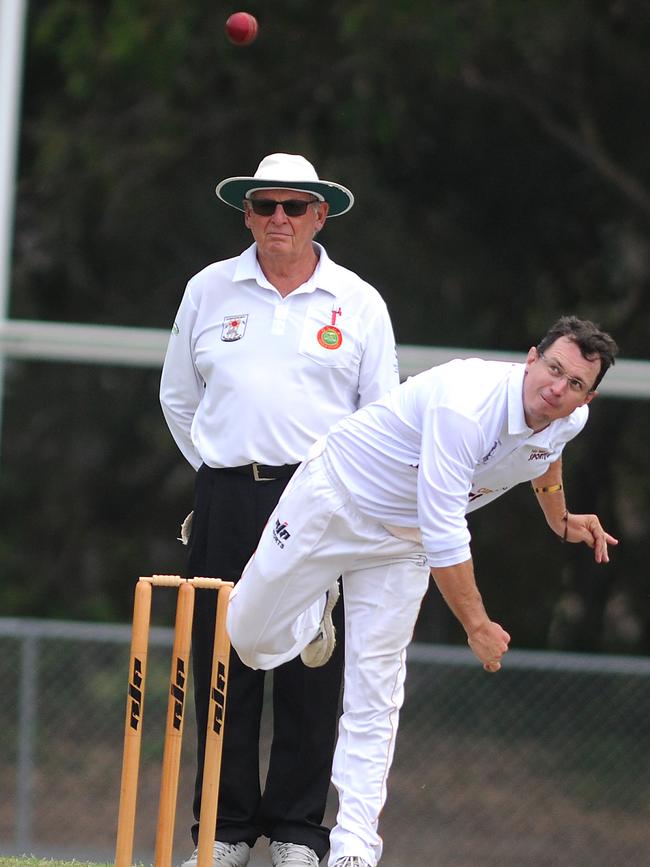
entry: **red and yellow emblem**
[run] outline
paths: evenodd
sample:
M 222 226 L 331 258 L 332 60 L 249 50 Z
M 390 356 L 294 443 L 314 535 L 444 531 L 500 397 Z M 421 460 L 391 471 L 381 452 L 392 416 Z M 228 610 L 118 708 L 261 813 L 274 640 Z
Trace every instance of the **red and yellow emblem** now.
M 336 327 L 332 325 L 327 325 L 320 329 L 317 334 L 317 339 L 319 344 L 326 349 L 331 350 L 336 350 L 341 346 L 343 339 L 341 331 Z
M 342 333 L 335 324 L 337 316 L 343 315 L 340 306 L 337 310 L 333 308 L 332 313 L 331 324 L 323 327 L 317 332 L 317 342 L 324 348 L 330 350 L 336 350 L 342 345 L 343 339 Z

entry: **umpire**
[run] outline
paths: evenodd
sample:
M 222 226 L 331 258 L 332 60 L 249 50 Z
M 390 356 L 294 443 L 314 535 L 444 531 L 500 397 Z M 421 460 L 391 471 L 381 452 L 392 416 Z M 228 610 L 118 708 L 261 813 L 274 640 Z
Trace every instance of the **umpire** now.
M 333 262 L 315 238 L 327 219 L 347 212 L 355 202 L 351 192 L 339 184 L 319 179 L 314 167 L 302 156 L 278 153 L 263 158 L 254 176 L 227 178 L 216 187 L 218 198 L 241 211 L 254 242 L 241 255 L 209 265 L 188 282 L 172 331 L 163 368 L 160 395 L 165 420 L 182 454 L 197 471 L 193 521 L 189 538 L 188 574 L 238 580 L 281 493 L 311 445 L 335 422 L 379 397 L 398 382 L 394 337 L 386 306 L 375 289 L 352 272 Z M 222 867 L 245 867 L 258 836 L 268 836 L 273 867 L 316 867 L 329 849 L 329 830 L 322 825 L 334 749 L 343 657 L 341 641 L 328 664 L 310 669 L 298 658 L 273 671 L 273 740 L 265 786 L 260 787 L 259 742 L 265 672 L 250 670 L 232 653 L 213 864 Z M 215 614 L 214 593 L 198 591 L 193 632 L 193 664 L 198 743 L 193 839 L 197 843 Z M 183 867 L 196 867 L 196 850 Z

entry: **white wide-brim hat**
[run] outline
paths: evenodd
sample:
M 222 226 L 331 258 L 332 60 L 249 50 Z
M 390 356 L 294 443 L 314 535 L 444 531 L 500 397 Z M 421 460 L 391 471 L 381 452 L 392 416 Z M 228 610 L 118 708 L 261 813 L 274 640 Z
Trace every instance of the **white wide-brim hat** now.
M 311 193 L 321 200 L 329 203 L 328 217 L 338 216 L 348 211 L 354 203 L 354 197 L 350 190 L 339 184 L 329 181 L 319 179 L 314 166 L 300 155 L 277 153 L 265 157 L 260 163 L 253 177 L 231 177 L 220 182 L 216 188 L 216 195 L 228 205 L 243 211 L 243 200 L 254 191 L 262 189 L 286 189 Z

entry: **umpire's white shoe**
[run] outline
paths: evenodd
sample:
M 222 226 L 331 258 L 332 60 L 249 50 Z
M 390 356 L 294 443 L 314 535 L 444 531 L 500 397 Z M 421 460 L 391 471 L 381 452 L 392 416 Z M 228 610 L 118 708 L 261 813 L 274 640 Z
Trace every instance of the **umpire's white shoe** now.
M 335 862 L 334 867 L 371 867 L 371 865 L 359 856 L 345 856 L 340 858 Z
M 250 848 L 247 843 L 241 842 L 233 844 L 218 841 L 214 841 L 212 863 L 213 867 L 246 867 L 250 859 Z M 196 848 L 190 858 L 183 863 L 180 867 L 197 867 L 198 861 L 198 848 Z
M 279 842 L 271 842 L 270 846 L 271 860 L 273 867 L 318 867 L 319 859 L 315 851 L 307 846 L 298 844 Z
M 339 598 L 340 591 L 338 578 L 327 592 L 326 602 L 323 615 L 318 632 L 312 641 L 302 650 L 301 655 L 302 662 L 309 667 L 320 667 L 326 664 L 332 655 L 336 644 L 336 633 L 332 618 L 332 612 Z

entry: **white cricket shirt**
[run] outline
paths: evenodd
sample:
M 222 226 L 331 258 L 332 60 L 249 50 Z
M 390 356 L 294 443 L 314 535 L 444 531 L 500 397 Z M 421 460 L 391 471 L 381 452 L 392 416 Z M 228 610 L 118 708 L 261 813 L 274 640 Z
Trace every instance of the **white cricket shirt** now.
M 430 566 L 448 566 L 470 559 L 470 535 L 465 514 L 488 503 L 518 483 L 538 477 L 559 458 L 566 443 L 580 432 L 588 419 L 588 406 L 578 407 L 569 417 L 555 421 L 536 434 L 525 424 L 522 393 L 525 365 L 474 359 L 450 361 L 411 378 L 376 402 L 335 425 L 327 436 L 325 454 L 331 466 L 348 490 L 359 510 L 388 527 L 419 528 Z
M 204 463 L 211 467 L 230 467 L 257 462 L 271 466 L 298 463 L 305 457 L 311 444 L 338 420 L 379 397 L 399 382 L 394 335 L 385 303 L 376 290 L 352 272 L 331 261 L 322 245 L 314 244 L 320 260 L 310 280 L 283 298 L 265 277 L 259 265 L 254 244 L 237 257 L 210 265 L 189 280 L 176 317 L 163 366 L 160 395 L 163 412 L 177 446 L 196 470 Z

